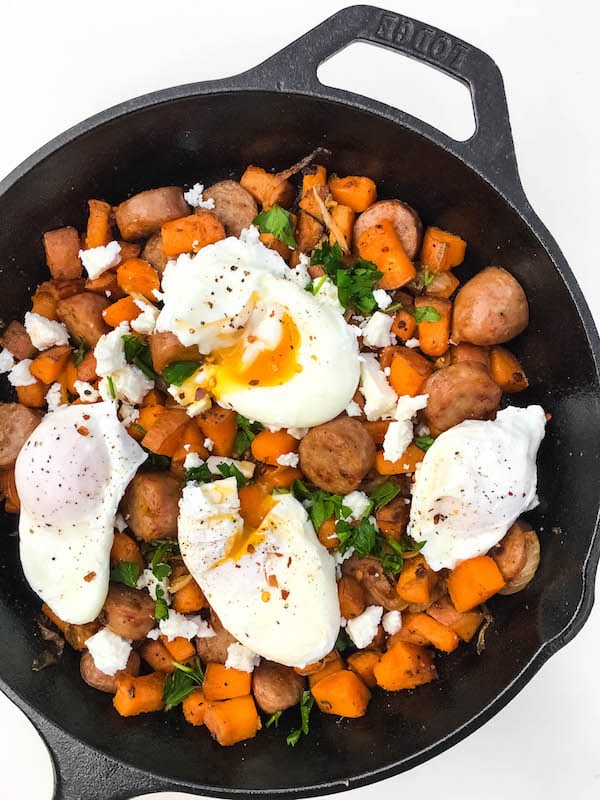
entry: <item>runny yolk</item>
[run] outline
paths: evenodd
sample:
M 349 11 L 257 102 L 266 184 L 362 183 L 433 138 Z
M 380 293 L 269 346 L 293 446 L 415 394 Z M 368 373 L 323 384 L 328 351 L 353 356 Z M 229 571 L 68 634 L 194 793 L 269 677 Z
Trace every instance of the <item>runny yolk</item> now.
M 281 320 L 282 332 L 281 338 L 275 348 L 262 350 L 251 362 L 245 363 L 243 359 L 248 340 L 242 337 L 233 345 L 213 352 L 212 357 L 216 366 L 215 373 L 216 382 L 212 392 L 217 399 L 224 392 L 244 387 L 265 386 L 273 386 L 285 384 L 297 373 L 301 371 L 301 366 L 296 362 L 301 340 L 299 332 L 294 322 L 289 315 L 284 313 Z
M 251 555 L 254 551 L 266 538 L 265 533 L 258 531 L 264 519 L 275 504 L 274 500 L 266 491 L 264 487 L 258 484 L 251 484 L 238 490 L 240 502 L 240 514 L 244 523 L 243 529 L 229 538 L 226 543 L 224 556 L 214 564 L 213 568 L 221 565 L 227 561 L 237 562 L 246 555 Z

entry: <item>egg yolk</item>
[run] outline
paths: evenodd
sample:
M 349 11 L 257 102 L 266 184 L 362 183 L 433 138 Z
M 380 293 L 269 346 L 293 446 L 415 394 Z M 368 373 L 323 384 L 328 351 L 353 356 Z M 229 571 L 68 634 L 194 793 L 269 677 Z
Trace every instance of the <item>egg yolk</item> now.
M 262 484 L 250 484 L 238 490 L 240 502 L 240 515 L 243 520 L 243 529 L 229 538 L 226 543 L 224 556 L 214 564 L 213 568 L 217 567 L 230 560 L 236 562 L 247 555 L 251 555 L 254 551 L 266 538 L 265 533 L 258 531 L 263 521 L 275 504 L 273 499 Z
M 283 314 L 281 320 L 282 333 L 279 341 L 273 349 L 263 349 L 250 363 L 245 363 L 244 354 L 251 338 L 242 337 L 232 346 L 215 351 L 210 355 L 215 365 L 215 384 L 211 391 L 218 399 L 223 393 L 244 387 L 267 386 L 275 386 L 287 383 L 301 368 L 297 361 L 297 356 L 301 340 L 297 327 L 289 315 Z

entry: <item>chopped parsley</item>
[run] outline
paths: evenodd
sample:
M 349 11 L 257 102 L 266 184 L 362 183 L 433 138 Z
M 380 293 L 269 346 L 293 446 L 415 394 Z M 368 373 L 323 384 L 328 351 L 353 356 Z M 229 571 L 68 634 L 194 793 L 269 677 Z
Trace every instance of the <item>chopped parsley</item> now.
M 252 224 L 256 225 L 261 233 L 269 233 L 292 248 L 296 247 L 293 229 L 293 223 L 291 213 L 276 204 L 269 209 L 260 214 L 253 219 Z
M 321 265 L 329 278 L 333 281 L 337 288 L 339 301 L 344 308 L 350 308 L 365 314 L 371 314 L 377 307 L 377 303 L 373 295 L 373 288 L 382 274 L 373 263 L 360 258 L 350 265 L 346 265 L 342 249 L 337 242 L 332 245 L 324 242 L 320 247 L 314 250 L 311 259 L 311 265 Z
M 334 647 L 337 651 L 341 653 L 355 646 L 344 629 L 340 628 Z
M 114 383 L 112 378 L 109 374 L 106 379 L 107 381 L 108 390 L 111 398 L 116 401 L 116 393 Z
M 121 583 L 132 588 L 136 588 L 140 572 L 139 565 L 135 562 L 119 561 L 111 571 L 110 576 L 110 581 Z
M 296 498 L 301 501 L 305 501 L 309 504 L 308 513 L 315 530 L 318 530 L 327 519 L 334 517 L 339 520 L 350 515 L 351 509 L 343 505 L 343 495 L 332 494 L 321 489 L 311 492 L 302 481 L 295 480 L 292 486 L 292 492 Z
M 362 519 L 357 524 L 353 524 L 345 520 L 339 520 L 336 525 L 336 533 L 340 543 L 340 550 L 345 553 L 351 546 L 359 557 L 365 557 L 376 553 L 378 541 L 378 533 L 376 527 L 367 519 Z
M 195 481 L 201 483 L 208 483 L 223 478 L 235 477 L 239 489 L 248 484 L 248 480 L 235 464 L 230 464 L 226 462 L 216 464 L 220 474 L 216 474 L 211 471 L 206 463 L 185 470 L 185 477 L 186 481 Z
M 168 607 L 163 589 L 157 585 L 155 590 L 156 594 L 155 607 L 155 619 L 159 621 L 168 619 L 169 613 Z
M 386 481 L 376 488 L 370 496 L 370 499 L 372 503 L 372 510 L 376 510 L 386 505 L 399 494 L 401 487 L 389 481 Z
M 417 436 L 414 440 L 415 446 L 425 452 L 429 449 L 434 442 L 434 437 L 428 436 Z
M 212 482 L 216 477 L 210 470 L 206 463 L 202 463 L 201 465 L 185 469 L 185 478 L 186 482 L 193 481 L 200 483 Z
M 161 580 L 169 576 L 171 572 L 171 567 L 166 561 L 167 557 L 179 555 L 180 552 L 178 543 L 174 540 L 166 539 L 161 539 L 154 542 L 155 547 L 152 553 L 150 567 L 155 577 L 159 580 Z
M 174 361 L 164 367 L 162 371 L 162 375 L 167 383 L 177 386 L 180 386 L 197 371 L 199 366 L 198 361 L 184 360 L 182 361 Z
M 172 662 L 175 667 L 175 671 L 167 676 L 163 692 L 163 701 L 165 705 L 165 710 L 170 710 L 178 705 L 186 699 L 197 686 L 201 686 L 204 680 L 204 674 L 197 656 L 193 665 L 185 665 L 175 661 Z
M 266 722 L 264 727 L 269 728 L 272 726 L 278 728 L 280 718 L 283 712 L 280 710 L 276 711 Z
M 414 313 L 415 321 L 419 324 L 426 322 L 435 322 L 441 319 L 439 312 L 433 306 L 422 306 L 418 308 L 415 308 Z
M 87 350 L 84 341 L 80 340 L 78 344 L 77 348 L 74 353 L 74 363 L 76 367 L 81 365 L 85 357 Z
M 234 444 L 234 455 L 239 458 L 250 446 L 255 437 L 264 427 L 258 422 L 250 420 L 240 414 L 236 414 L 237 431 Z
M 240 488 L 248 484 L 248 480 L 235 465 L 224 462 L 217 465 L 217 468 L 224 478 L 234 477 L 236 480 L 238 488 Z
M 146 451 L 148 456 L 142 467 L 148 470 L 161 471 L 168 470 L 171 465 L 171 458 L 168 456 L 158 454 L 148 450 Z
M 154 370 L 149 345 L 142 337 L 130 334 L 126 334 L 122 336 L 124 353 L 127 363 L 134 365 L 144 373 L 150 380 L 155 380 L 157 376 Z
M 310 713 L 314 704 L 314 698 L 310 690 L 304 690 L 300 704 L 300 710 L 301 722 L 300 727 L 294 730 L 285 738 L 288 745 L 293 746 L 297 743 L 302 735 L 307 735 L 309 732 L 309 723 Z
M 314 283 L 312 282 L 308 284 L 306 288 L 313 296 L 317 295 L 327 279 L 327 275 L 323 275 Z
M 422 271 L 420 278 L 422 284 L 425 289 L 435 280 L 436 276 L 435 272 L 430 271 L 429 267 L 425 266 Z

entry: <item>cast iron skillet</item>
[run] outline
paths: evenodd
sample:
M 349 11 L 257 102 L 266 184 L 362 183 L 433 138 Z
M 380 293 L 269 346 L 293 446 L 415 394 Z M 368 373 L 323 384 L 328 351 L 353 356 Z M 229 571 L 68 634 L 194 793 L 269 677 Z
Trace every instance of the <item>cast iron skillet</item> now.
M 523 284 L 531 304 L 531 324 L 516 345 L 532 384 L 526 402 L 540 402 L 553 416 L 540 456 L 539 492 L 543 502 L 531 520 L 541 532 L 542 562 L 535 580 L 524 593 L 489 604 L 497 620 L 481 657 L 468 646 L 439 661 L 441 680 L 411 693 L 377 694 L 363 720 L 343 721 L 314 714 L 310 735 L 293 749 L 285 745 L 283 732 L 295 726 L 295 715 L 244 745 L 222 750 L 206 733 L 182 722 L 178 712 L 123 719 L 114 713 L 108 697 L 89 688 L 79 679 L 76 654 L 68 651 L 59 667 L 32 674 L 31 662 L 42 646 L 33 629 L 37 603 L 21 577 L 15 538 L 3 536 L 0 545 L 0 673 L 4 690 L 38 726 L 55 757 L 58 798 L 65 800 L 119 800 L 139 793 L 172 789 L 222 796 L 323 794 L 376 781 L 418 765 L 473 732 L 516 695 L 544 662 L 580 630 L 593 603 L 593 581 L 600 550 L 597 536 L 600 427 L 598 358 L 600 343 L 589 311 L 562 253 L 528 204 L 519 181 L 501 75 L 492 60 L 480 50 L 422 23 L 365 5 L 343 10 L 253 70 L 230 79 L 178 87 L 126 102 L 75 127 L 29 158 L 0 184 L 0 266 L 3 272 L 0 312 L 6 321 L 25 312 L 31 287 L 44 276 L 40 237 L 45 230 L 67 224 L 83 227 L 86 198 L 99 197 L 115 203 L 132 193 L 155 186 L 237 176 L 248 162 L 282 169 L 320 144 L 333 150 L 331 168 L 342 174 L 368 174 L 378 183 L 383 197 L 400 197 L 416 207 L 424 220 L 460 233 L 469 243 L 464 276 L 491 263 L 506 266 Z M 472 94 L 478 129 L 472 139 L 460 144 L 403 112 L 366 98 L 320 85 L 315 72 L 321 62 L 354 40 L 370 41 L 427 62 L 466 84 Z M 15 518 L 3 518 L 6 533 L 15 529 Z

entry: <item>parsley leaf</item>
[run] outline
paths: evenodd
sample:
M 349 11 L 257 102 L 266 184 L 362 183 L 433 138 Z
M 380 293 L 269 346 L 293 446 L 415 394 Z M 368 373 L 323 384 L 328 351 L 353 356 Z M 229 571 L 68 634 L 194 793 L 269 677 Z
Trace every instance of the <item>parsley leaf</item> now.
M 323 267 L 325 271 L 330 277 L 334 275 L 338 269 L 343 268 L 345 264 L 343 252 L 338 242 L 331 245 L 325 241 L 321 246 L 313 251 L 310 261 L 310 265 L 319 265 Z
M 150 563 L 150 567 L 155 577 L 159 580 L 161 580 L 171 574 L 171 566 L 164 561 L 170 556 L 179 555 L 179 545 L 175 540 L 163 539 L 161 540 L 155 540 L 155 546 Z
M 324 275 L 314 283 L 312 282 L 307 285 L 306 290 L 310 292 L 314 296 L 316 296 L 324 284 L 327 279 L 327 275 Z
M 293 230 L 293 226 L 291 214 L 286 210 L 275 204 L 268 210 L 255 217 L 252 223 L 258 227 L 261 233 L 270 233 L 290 247 L 295 249 L 296 245 Z
M 344 308 L 352 308 L 365 314 L 370 314 L 378 307 L 373 294 L 373 287 L 382 274 L 373 263 L 360 258 L 355 261 L 353 265 L 346 266 L 342 250 L 337 242 L 333 245 L 324 242 L 320 247 L 314 250 L 311 259 L 311 265 L 321 265 L 337 287 L 339 300 Z
M 344 629 L 340 628 L 334 647 L 337 651 L 341 653 L 350 648 L 354 647 L 353 643 Z
M 309 721 L 310 713 L 314 704 L 314 698 L 309 689 L 303 692 L 300 704 L 301 723 L 300 727 L 291 732 L 286 738 L 287 745 L 293 746 L 298 742 L 302 734 L 307 735 L 309 731 Z
M 185 470 L 185 478 L 186 482 L 191 481 L 195 481 L 201 483 L 211 482 L 215 477 L 206 463 L 203 463 L 199 466 L 189 468 Z
M 156 620 L 164 620 L 168 619 L 169 613 L 168 606 L 166 602 L 164 591 L 161 587 L 157 585 L 155 590 L 156 592 L 155 609 L 155 613 L 154 615 Z
M 166 679 L 163 694 L 163 701 L 165 705 L 165 710 L 170 710 L 185 700 L 197 686 L 201 686 L 204 680 L 204 674 L 197 656 L 193 666 L 185 665 L 175 661 L 172 662 L 176 668 L 174 672 L 168 675 Z
M 436 273 L 431 271 L 427 266 L 425 266 L 420 276 L 423 287 L 426 288 L 434 281 L 436 277 Z
M 248 480 L 235 464 L 231 464 L 223 462 L 216 465 L 217 469 L 220 472 L 216 474 L 211 472 L 207 464 L 203 463 L 197 467 L 192 467 L 185 470 L 185 477 L 186 481 L 196 481 L 200 483 L 209 483 L 222 478 L 226 478 L 235 477 L 239 489 L 248 484 Z
M 154 369 L 149 346 L 147 342 L 141 337 L 130 334 L 126 334 L 122 336 L 124 353 L 126 361 L 140 369 L 149 379 L 155 380 L 157 376 Z
M 116 398 L 116 393 L 114 383 L 112 378 L 111 375 L 108 375 L 106 381 L 107 379 L 107 384 L 110 396 L 114 401 Z
M 171 458 L 167 456 L 158 454 L 151 451 L 147 450 L 148 457 L 142 466 L 145 469 L 158 471 L 169 470 L 171 463 Z
M 268 728 L 274 725 L 275 728 L 278 728 L 279 720 L 283 712 L 280 710 L 274 713 L 265 723 L 265 727 Z
M 434 437 L 428 436 L 417 436 L 414 440 L 415 446 L 425 452 L 429 449 L 434 442 Z
M 248 480 L 234 464 L 229 464 L 224 462 L 217 465 L 217 468 L 223 477 L 228 478 L 233 476 L 236 480 L 238 488 L 240 488 L 248 484 Z
M 370 495 L 370 499 L 373 505 L 371 510 L 376 510 L 386 505 L 400 493 L 400 486 L 396 485 L 389 481 L 386 481 L 376 488 L 374 492 Z
M 365 557 L 375 552 L 378 539 L 377 531 L 374 525 L 368 519 L 364 519 L 354 525 L 344 520 L 338 521 L 336 527 L 336 531 L 343 553 L 352 546 L 359 557 Z
M 325 520 L 335 517 L 338 521 L 351 514 L 351 509 L 343 504 L 343 495 L 332 494 L 322 489 L 311 492 L 300 480 L 295 480 L 292 485 L 292 492 L 296 498 L 301 501 L 306 501 L 309 506 L 308 511 L 310 518 L 315 530 L 318 530 Z
M 236 414 L 237 431 L 234 444 L 234 456 L 239 457 L 249 448 L 256 435 L 264 428 L 259 422 L 249 420 L 240 414 Z
M 426 322 L 435 322 L 441 319 L 439 312 L 433 306 L 422 306 L 414 309 L 414 313 L 415 321 L 419 324 Z
M 74 363 L 76 367 L 80 366 L 83 361 L 87 351 L 84 341 L 80 340 L 74 354 Z
M 180 386 L 197 371 L 199 364 L 197 361 L 184 360 L 182 361 L 174 361 L 165 366 L 162 371 L 162 375 L 167 383 L 172 384 L 176 386 Z
M 139 565 L 135 562 L 123 561 L 119 561 L 111 571 L 110 576 L 110 580 L 116 582 L 121 583 L 132 588 L 136 588 L 140 572 Z

